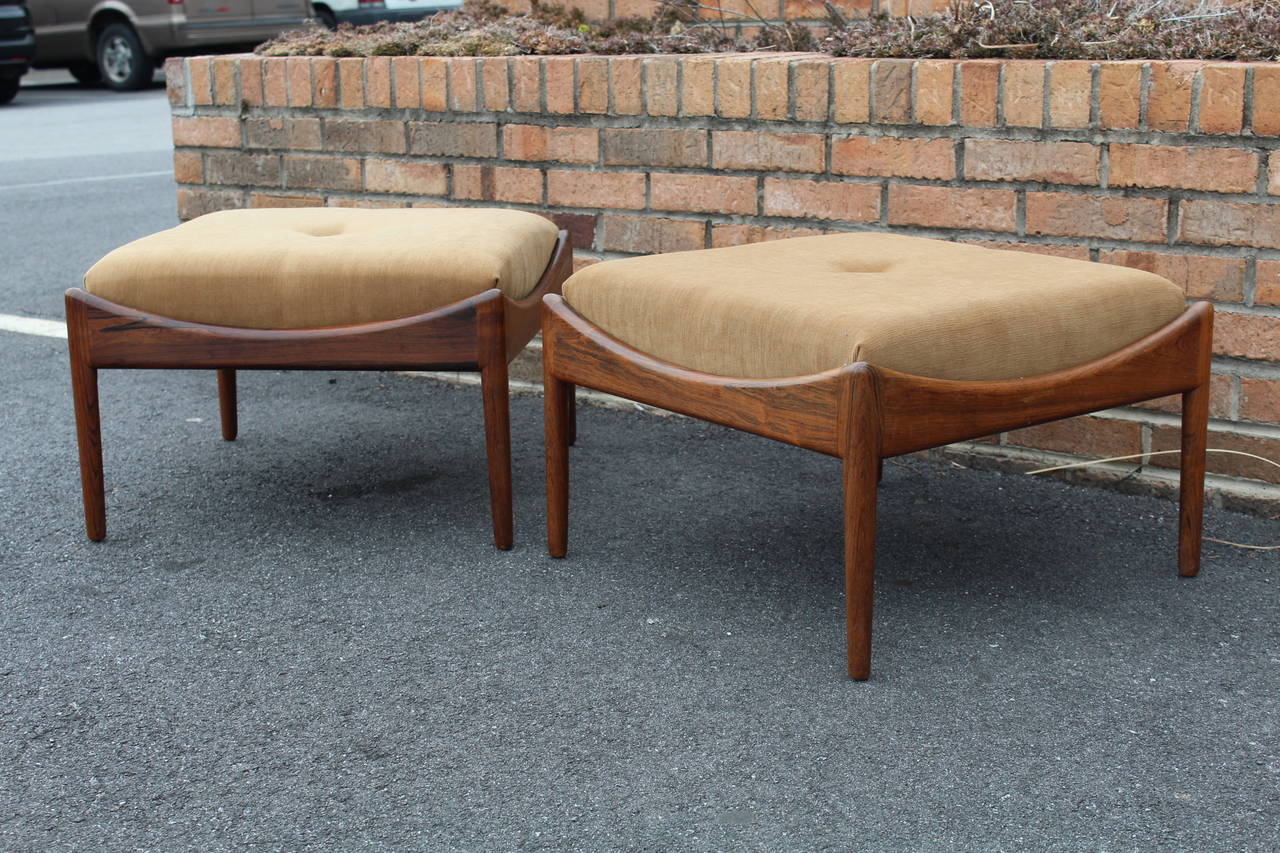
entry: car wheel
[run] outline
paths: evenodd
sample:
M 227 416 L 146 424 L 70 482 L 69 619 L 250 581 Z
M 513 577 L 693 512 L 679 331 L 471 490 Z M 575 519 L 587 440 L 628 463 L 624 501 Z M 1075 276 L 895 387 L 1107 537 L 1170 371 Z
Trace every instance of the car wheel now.
M 6 104 L 13 100 L 20 88 L 20 77 L 6 77 L 0 79 L 0 104 Z
M 335 14 L 328 8 L 321 6 L 314 7 L 316 17 L 325 28 L 336 31 L 338 24 Z
M 98 66 L 103 82 L 112 89 L 124 91 L 141 89 L 149 85 L 154 74 L 155 64 L 145 52 L 134 30 L 128 24 L 114 23 L 105 28 L 99 38 L 96 53 Z
M 68 66 L 68 70 L 76 81 L 84 85 L 93 85 L 101 82 L 102 76 L 97 65 L 95 63 L 87 61 L 80 61 L 72 64 Z

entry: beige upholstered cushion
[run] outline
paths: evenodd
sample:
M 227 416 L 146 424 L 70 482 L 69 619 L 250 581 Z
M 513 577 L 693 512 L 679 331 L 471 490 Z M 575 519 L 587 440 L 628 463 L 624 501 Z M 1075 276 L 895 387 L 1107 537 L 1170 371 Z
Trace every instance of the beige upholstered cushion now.
M 237 210 L 212 213 L 120 247 L 103 258 L 84 276 L 87 291 L 116 303 L 179 320 L 251 328 L 302 328 L 347 325 L 399 318 L 425 312 L 496 287 L 514 299 L 526 296 L 536 285 L 551 256 L 558 230 L 548 220 L 527 212 L 491 209 L 415 209 L 387 210 L 310 208 Z
M 1161 277 L 1129 268 L 896 235 L 859 233 L 800 238 L 732 247 L 625 259 L 589 266 L 571 277 L 562 288 L 568 304 L 593 323 L 635 349 L 678 365 L 718 375 L 769 378 L 808 374 L 861 361 L 921 376 L 962 380 L 1002 379 L 1037 375 L 1085 363 L 1126 346 L 1174 319 L 1185 309 L 1182 291 Z

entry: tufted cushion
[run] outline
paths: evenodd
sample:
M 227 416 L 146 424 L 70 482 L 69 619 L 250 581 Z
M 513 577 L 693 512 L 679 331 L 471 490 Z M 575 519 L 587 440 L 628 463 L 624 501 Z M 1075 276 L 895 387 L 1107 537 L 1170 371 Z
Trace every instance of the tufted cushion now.
M 129 307 L 185 321 L 250 328 L 305 328 L 345 325 L 400 318 L 432 310 L 495 287 L 517 300 L 534 289 L 552 254 L 558 229 L 546 219 L 527 212 L 490 209 L 407 209 L 387 210 L 307 208 L 235 210 L 212 213 L 117 248 L 92 267 L 84 278 L 88 292 Z
M 573 275 L 562 288 L 566 301 L 588 320 L 635 349 L 684 367 L 725 376 L 769 378 L 809 374 L 861 361 L 921 376 L 961 380 L 988 380 L 1031 376 L 1079 365 L 1124 347 L 1171 321 L 1185 309 L 1182 291 L 1167 280 L 1145 272 L 1122 267 L 896 235 L 857 233 L 800 238 L 716 249 L 629 258 L 590 266 Z

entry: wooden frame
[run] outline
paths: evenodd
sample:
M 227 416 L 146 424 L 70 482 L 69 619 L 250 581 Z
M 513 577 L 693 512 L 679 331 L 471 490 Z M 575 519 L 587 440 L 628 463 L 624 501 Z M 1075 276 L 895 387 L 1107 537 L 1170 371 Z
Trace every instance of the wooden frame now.
M 572 270 L 572 249 L 568 233 L 561 229 L 551 259 L 531 294 L 515 301 L 495 288 L 426 313 L 388 321 L 323 328 L 265 330 L 208 325 L 177 320 L 132 309 L 73 288 L 66 291 L 66 315 L 86 530 L 90 540 L 103 540 L 106 532 L 97 371 L 109 368 L 173 369 L 209 368 L 217 371 L 222 434 L 226 441 L 237 438 L 236 369 L 344 370 L 436 370 L 479 371 L 481 380 L 493 532 L 496 547 L 509 550 L 513 543 L 512 499 L 508 386 L 508 364 L 538 331 L 540 303 L 544 295 L 556 293 Z
M 1183 400 L 1179 546 L 1179 573 L 1190 578 L 1199 571 L 1213 311 L 1208 303 L 1195 303 L 1171 323 L 1139 341 L 1105 357 L 1074 368 L 1025 379 L 969 382 L 931 379 L 859 363 L 813 375 L 767 380 L 722 377 L 690 370 L 648 356 L 611 337 L 572 310 L 562 298 L 552 294 L 544 299 L 543 340 L 549 553 L 558 558 L 566 554 L 568 519 L 568 454 L 573 388 L 581 385 L 842 458 L 843 470 L 848 674 L 859 681 L 869 677 L 875 550 L 876 493 L 883 458 L 1177 393 Z

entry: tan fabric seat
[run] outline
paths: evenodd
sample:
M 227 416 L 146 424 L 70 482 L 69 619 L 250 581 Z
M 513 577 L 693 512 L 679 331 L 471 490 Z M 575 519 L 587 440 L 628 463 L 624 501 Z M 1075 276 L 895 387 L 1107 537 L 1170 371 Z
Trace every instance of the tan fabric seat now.
M 800 238 L 732 247 L 631 258 L 592 265 L 573 275 L 562 288 L 566 301 L 588 320 L 635 349 L 681 366 L 723 376 L 770 378 L 810 374 L 860 361 L 920 376 L 959 380 L 989 380 L 1033 376 L 1081 364 L 1123 348 L 1174 319 L 1184 310 L 1184 297 L 1178 287 L 1156 275 L 1122 267 L 896 235 L 860 233 Z
M 489 209 L 443 209 L 385 210 L 309 208 L 236 210 L 212 213 L 125 245 L 102 258 L 85 276 L 85 290 L 118 304 L 185 321 L 249 328 L 315 328 L 388 320 L 423 313 L 495 287 L 517 300 L 532 292 L 550 259 L 557 237 L 557 228 L 543 217 L 520 211 Z

